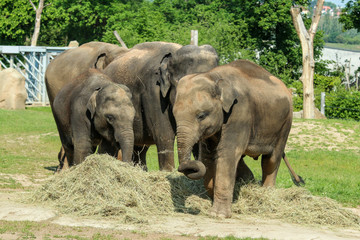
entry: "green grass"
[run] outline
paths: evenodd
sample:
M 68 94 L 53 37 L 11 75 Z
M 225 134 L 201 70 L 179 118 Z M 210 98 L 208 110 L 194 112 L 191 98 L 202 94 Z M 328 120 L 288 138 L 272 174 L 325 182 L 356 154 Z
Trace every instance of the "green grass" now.
M 306 187 L 315 195 L 331 197 L 347 206 L 360 206 L 360 180 L 358 176 L 360 168 L 360 122 L 337 120 L 294 120 L 293 129 L 302 129 L 295 135 L 290 134 L 288 145 L 290 149 L 287 153 L 288 158 L 296 172 L 306 180 Z M 57 154 L 60 148 L 60 142 L 51 111 L 49 107 L 31 108 L 24 110 L 11 111 L 0 109 L 0 160 L 0 172 L 6 175 L 0 175 L 0 188 L 21 188 L 21 184 L 10 174 L 23 174 L 28 176 L 32 179 L 53 174 L 54 170 L 58 163 Z M 287 188 L 293 185 L 284 163 L 282 162 L 277 179 L 277 186 Z M 156 147 L 151 146 L 147 156 L 148 167 L 150 171 L 158 170 Z M 261 180 L 261 160 L 256 161 L 246 157 L 245 161 L 253 171 L 257 180 Z M 302 124 L 307 124 L 314 128 L 302 128 Z M 336 151 L 326 149 L 332 146 L 337 147 Z M 341 135 L 341 142 L 333 137 Z M 177 153 L 175 148 L 175 157 L 177 160 Z M 327 132 L 331 130 L 336 133 Z
M 0 142 L 2 143 L 0 146 L 0 172 L 8 174 L 26 174 L 30 175 L 45 174 L 52 173 L 48 170 L 44 172 L 44 168 L 52 169 L 58 164 L 57 159 L 57 153 L 61 146 L 57 130 L 50 108 L 46 107 L 40 108 L 31 108 L 24 110 L 8 111 L 0 109 Z
M 356 44 L 352 45 L 348 44 L 336 43 L 325 43 L 325 47 L 327 47 L 339 49 L 353 51 L 360 51 L 360 46 Z
M 347 206 L 360 206 L 360 177 L 358 176 L 360 168 L 360 123 L 355 121 L 333 120 L 313 120 L 309 121 L 295 119 L 293 129 L 298 130 L 297 134 L 290 134 L 288 144 L 290 149 L 287 153 L 289 160 L 296 172 L 306 180 L 306 188 L 315 195 L 331 197 Z M 32 179 L 51 175 L 58 163 L 57 155 L 61 145 L 50 107 L 33 107 L 25 110 L 10 111 L 0 109 L 0 160 L 0 172 L 6 175 L 0 175 L 0 188 L 14 189 L 23 187 L 11 174 L 24 174 Z M 285 164 L 282 161 L 277 179 L 277 187 L 286 188 L 293 186 L 292 182 Z M 156 146 L 151 146 L 147 155 L 148 171 L 154 171 L 158 170 Z M 261 159 L 256 161 L 246 156 L 245 160 L 254 173 L 257 180 L 261 180 Z M 178 166 L 176 146 L 175 149 L 175 162 Z M 330 146 L 339 148 L 335 150 L 327 150 Z M 341 142 L 333 136 L 341 136 Z M 302 127 L 305 123 L 311 127 Z
M 355 207 L 360 205 L 360 179 L 359 175 L 360 165 L 360 122 L 337 120 L 301 120 L 295 119 L 293 126 L 294 133 L 289 136 L 287 155 L 290 162 L 295 171 L 305 179 L 306 183 L 305 187 L 315 195 L 329 197 L 347 206 Z M 11 111 L 0 109 L 0 189 L 14 189 L 31 190 L 27 187 L 24 187 L 16 176 L 24 175 L 31 179 L 42 179 L 52 174 L 58 163 L 57 156 L 60 146 L 57 130 L 50 108 L 46 107 L 32 108 L 24 110 Z M 19 239 L 33 239 L 35 230 L 41 227 L 41 223 L 0 221 L 0 233 L 16 232 Z M 285 165 L 282 161 L 277 179 L 277 187 L 286 188 L 294 186 Z M 84 237 L 79 233 L 74 236 L 56 235 L 43 236 L 44 239 L 64 238 L 69 239 L 117 239 L 110 235 L 96 234 L 90 237 Z M 147 155 L 147 159 L 149 171 L 154 171 L 158 170 L 156 146 L 151 146 Z M 253 171 L 257 180 L 261 180 L 261 159 L 256 161 L 246 156 L 245 161 Z M 205 237 L 198 240 L 206 240 L 219 239 L 213 237 Z M 175 148 L 176 167 L 178 165 L 176 147 Z M 238 238 L 228 237 L 220 239 L 234 240 Z

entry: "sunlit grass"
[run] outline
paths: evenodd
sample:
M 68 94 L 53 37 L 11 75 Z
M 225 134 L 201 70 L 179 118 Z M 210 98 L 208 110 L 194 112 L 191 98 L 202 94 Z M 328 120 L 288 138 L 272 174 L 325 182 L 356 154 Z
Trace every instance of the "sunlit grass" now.
M 355 206 L 360 205 L 360 179 L 359 175 L 360 167 L 360 123 L 355 121 L 333 120 L 304 120 L 294 119 L 294 130 L 299 129 L 298 133 L 289 135 L 287 156 L 294 170 L 306 180 L 306 188 L 316 195 L 330 197 L 348 206 Z M 61 144 L 58 136 L 57 129 L 49 106 L 16 111 L 0 110 L 0 172 L 6 174 L 24 174 L 32 178 L 45 175 L 51 175 L 58 163 L 57 156 Z M 277 188 L 287 188 L 293 186 L 289 173 L 284 163 L 282 161 L 277 179 Z M 147 163 L 149 171 L 158 171 L 158 164 L 156 146 L 151 146 L 147 154 Z M 256 161 L 246 156 L 245 160 L 254 173 L 257 180 L 261 181 L 261 158 Z M 20 184 L 7 176 L 0 176 L 0 188 L 16 188 Z M 176 168 L 178 165 L 176 145 L 174 151 Z M 313 128 L 302 128 L 303 123 Z M 337 150 L 328 150 L 328 148 L 336 146 Z M 340 140 L 333 137 L 340 135 Z M 329 131 L 336 132 L 333 136 Z

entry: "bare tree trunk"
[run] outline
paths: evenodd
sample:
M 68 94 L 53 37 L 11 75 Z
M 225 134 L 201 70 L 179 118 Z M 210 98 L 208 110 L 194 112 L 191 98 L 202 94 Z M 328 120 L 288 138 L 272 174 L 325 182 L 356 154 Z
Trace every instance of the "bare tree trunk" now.
M 41 16 L 43 9 L 47 6 L 51 4 L 44 6 L 44 0 L 40 0 L 39 2 L 38 9 L 31 0 L 29 0 L 29 1 L 33 8 L 36 13 L 35 24 L 35 26 L 31 41 L 31 46 L 36 46 L 37 44 L 38 37 L 40 32 Z
M 290 11 L 292 16 L 294 26 L 299 37 L 302 49 L 303 70 L 302 75 L 300 79 L 303 84 L 303 117 L 306 119 L 313 119 L 315 116 L 314 93 L 314 73 L 315 67 L 313 46 L 313 42 L 317 27 L 320 20 L 324 0 L 318 0 L 310 28 L 307 30 L 302 19 L 300 7 L 292 7 Z

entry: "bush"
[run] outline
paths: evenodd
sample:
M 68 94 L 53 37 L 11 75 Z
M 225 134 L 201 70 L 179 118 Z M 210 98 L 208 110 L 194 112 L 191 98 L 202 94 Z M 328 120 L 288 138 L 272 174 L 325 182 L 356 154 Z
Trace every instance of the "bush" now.
M 352 119 L 360 122 L 360 92 L 356 91 L 347 91 L 343 89 L 335 92 L 327 93 L 325 103 L 325 115 L 329 118 Z

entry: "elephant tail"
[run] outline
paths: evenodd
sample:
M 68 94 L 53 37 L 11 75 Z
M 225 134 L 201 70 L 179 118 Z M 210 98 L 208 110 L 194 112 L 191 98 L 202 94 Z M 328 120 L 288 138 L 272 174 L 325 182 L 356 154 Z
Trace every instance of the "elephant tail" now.
M 290 165 L 290 164 L 284 152 L 283 154 L 283 159 L 290 173 L 293 183 L 297 186 L 304 186 L 305 184 L 305 182 L 301 176 L 297 175 Z

